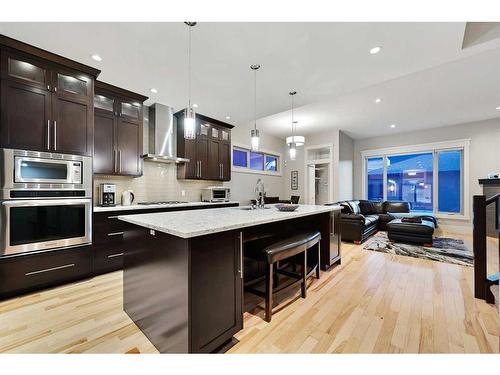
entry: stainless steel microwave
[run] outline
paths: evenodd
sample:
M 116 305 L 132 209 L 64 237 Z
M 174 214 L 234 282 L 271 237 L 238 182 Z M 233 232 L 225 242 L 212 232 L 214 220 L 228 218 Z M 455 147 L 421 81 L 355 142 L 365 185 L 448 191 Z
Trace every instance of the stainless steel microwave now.
M 92 158 L 83 156 L 52 153 L 22 150 L 6 149 L 0 149 L 0 180 L 1 186 L 0 199 L 4 199 L 19 198 L 19 195 L 25 195 L 21 198 L 31 198 L 25 194 L 19 194 L 20 191 L 45 191 L 52 190 L 63 191 L 74 190 L 80 193 L 73 196 L 81 196 L 92 197 Z
M 221 187 L 216 186 L 212 187 L 209 187 L 202 189 L 202 201 L 207 202 L 228 202 L 230 199 L 230 189 L 225 187 Z

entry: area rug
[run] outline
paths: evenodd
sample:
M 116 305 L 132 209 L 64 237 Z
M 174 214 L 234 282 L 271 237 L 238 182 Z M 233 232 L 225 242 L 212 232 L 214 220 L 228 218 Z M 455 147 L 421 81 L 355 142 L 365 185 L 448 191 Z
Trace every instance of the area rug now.
M 450 238 L 434 237 L 432 247 L 418 245 L 416 244 L 409 244 L 398 242 L 392 243 L 388 240 L 386 232 L 378 232 L 367 242 L 363 249 L 399 255 L 414 257 L 455 264 L 466 266 L 473 266 L 473 253 L 467 248 L 462 240 Z

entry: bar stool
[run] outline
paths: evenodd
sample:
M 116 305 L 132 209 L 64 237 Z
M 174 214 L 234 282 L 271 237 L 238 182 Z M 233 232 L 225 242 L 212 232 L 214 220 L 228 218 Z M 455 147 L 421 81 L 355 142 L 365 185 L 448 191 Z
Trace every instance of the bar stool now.
M 273 311 L 272 305 L 273 303 L 273 295 L 296 285 L 301 284 L 301 297 L 306 298 L 307 292 L 306 283 L 308 277 L 315 273 L 315 278 L 320 279 L 320 247 L 321 233 L 318 231 L 312 231 L 298 234 L 274 243 L 268 244 L 257 252 L 258 260 L 267 262 L 265 293 L 250 287 L 246 287 L 247 291 L 265 298 L 265 320 L 270 323 Z M 301 264 L 300 273 L 288 271 L 275 266 L 279 262 L 297 255 L 303 253 L 303 260 Z M 273 280 L 276 280 L 278 274 L 282 274 L 297 280 L 292 283 L 280 288 L 273 288 Z M 308 250 L 317 244 L 317 264 L 308 271 L 307 268 L 307 256 Z

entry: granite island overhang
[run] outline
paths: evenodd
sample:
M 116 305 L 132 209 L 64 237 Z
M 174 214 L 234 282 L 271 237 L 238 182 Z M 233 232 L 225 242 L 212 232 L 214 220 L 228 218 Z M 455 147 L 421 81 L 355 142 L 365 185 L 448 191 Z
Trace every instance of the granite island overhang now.
M 280 212 L 273 205 L 263 209 L 250 210 L 246 207 L 237 207 L 119 216 L 119 219 L 130 224 L 124 234 L 124 276 L 123 287 L 125 311 L 161 353 L 204 353 L 225 351 L 235 342 L 233 335 L 243 328 L 243 312 L 244 244 L 248 241 L 275 234 L 291 233 L 314 229 L 321 231 L 321 265 L 323 269 L 330 267 L 330 236 L 333 225 L 333 213 L 341 211 L 339 206 L 323 206 L 301 205 L 295 212 Z

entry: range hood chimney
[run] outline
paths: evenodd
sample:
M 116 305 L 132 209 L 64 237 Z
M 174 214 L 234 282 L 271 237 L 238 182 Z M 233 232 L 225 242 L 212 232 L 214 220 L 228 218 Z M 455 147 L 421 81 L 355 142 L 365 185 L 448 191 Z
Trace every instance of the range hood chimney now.
M 182 163 L 189 162 L 189 159 L 177 157 L 177 145 L 176 141 L 177 133 L 177 120 L 173 114 L 173 108 L 168 106 L 156 103 L 149 107 L 149 149 L 147 154 L 143 155 L 144 161 L 149 161 L 167 163 Z

